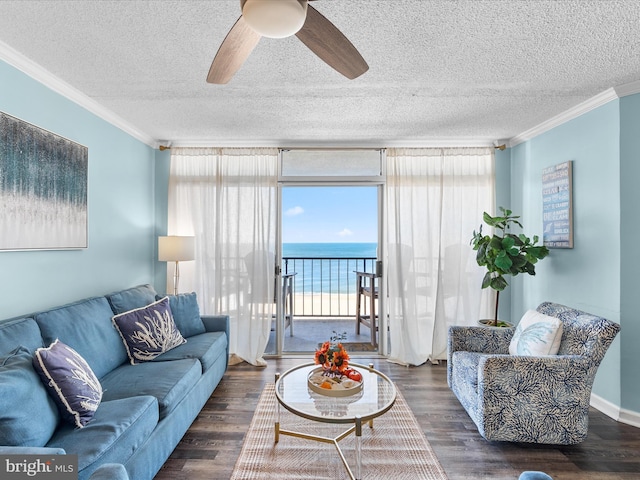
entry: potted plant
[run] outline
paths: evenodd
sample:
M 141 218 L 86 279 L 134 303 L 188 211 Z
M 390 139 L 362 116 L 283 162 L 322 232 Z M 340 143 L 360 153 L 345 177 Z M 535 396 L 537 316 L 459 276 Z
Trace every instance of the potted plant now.
M 515 276 L 521 273 L 535 275 L 535 264 L 549 254 L 548 248 L 543 245 L 537 245 L 539 238 L 533 235 L 533 240 L 523 234 L 517 235 L 508 231 L 514 225 L 524 228 L 518 220 L 519 216 L 512 215 L 512 211 L 499 206 L 502 216 L 493 217 L 484 211 L 483 221 L 489 226 L 494 228 L 494 235 L 482 235 L 482 224 L 478 232 L 474 230 L 471 244 L 477 252 L 476 259 L 478 265 L 486 267 L 487 272 L 483 279 L 482 288 L 490 287 L 496 291 L 496 298 L 494 319 L 484 323 L 490 326 L 512 326 L 507 323 L 498 321 L 498 314 L 499 294 L 508 284 L 505 276 Z

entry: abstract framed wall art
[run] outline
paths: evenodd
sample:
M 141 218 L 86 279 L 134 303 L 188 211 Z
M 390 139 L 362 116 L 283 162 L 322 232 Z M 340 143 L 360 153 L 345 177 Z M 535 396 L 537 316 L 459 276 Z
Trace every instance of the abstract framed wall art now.
M 88 151 L 86 147 L 0 111 L 0 250 L 42 250 L 87 248 L 87 209 Z
M 542 172 L 543 223 L 543 244 L 549 248 L 573 248 L 573 226 L 572 179 L 572 162 L 568 161 L 563 163 L 545 168 Z

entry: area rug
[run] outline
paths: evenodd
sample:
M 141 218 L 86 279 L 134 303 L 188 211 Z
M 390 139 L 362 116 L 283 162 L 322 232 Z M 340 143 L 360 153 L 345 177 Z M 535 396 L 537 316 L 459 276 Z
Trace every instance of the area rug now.
M 333 445 L 289 436 L 281 435 L 278 444 L 274 443 L 275 393 L 273 384 L 268 384 L 262 393 L 232 475 L 231 480 L 274 479 L 280 480 L 325 479 L 330 480 L 349 479 L 348 474 Z M 374 420 L 374 429 L 363 425 L 362 446 L 362 478 L 366 480 L 446 480 L 447 476 L 423 434 L 413 414 L 399 391 L 396 403 L 386 414 Z M 326 436 L 336 436 L 348 428 L 343 425 L 326 424 L 302 419 L 281 408 L 280 426 L 284 429 Z M 354 435 L 350 435 L 339 442 L 341 448 L 353 471 L 355 467 Z

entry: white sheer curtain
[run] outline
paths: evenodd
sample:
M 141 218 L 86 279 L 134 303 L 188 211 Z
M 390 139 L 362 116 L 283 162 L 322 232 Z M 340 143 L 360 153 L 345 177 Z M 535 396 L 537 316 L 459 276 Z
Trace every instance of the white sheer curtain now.
M 494 209 L 494 152 L 492 148 L 461 148 L 457 149 L 388 149 L 385 217 L 387 252 L 388 305 L 390 344 L 390 361 L 410 365 L 419 365 L 429 360 L 446 359 L 447 330 L 450 325 L 471 325 L 490 315 L 491 291 L 480 288 L 484 271 L 475 263 L 475 253 L 469 244 L 472 233 L 482 222 L 483 210 L 492 213 Z
M 171 158 L 171 169 L 169 185 L 169 235 L 194 235 L 196 252 L 192 269 L 188 263 L 181 267 L 181 284 L 196 292 L 202 312 L 206 314 L 228 314 L 230 318 L 230 342 L 231 364 L 243 361 L 260 366 L 266 365 L 263 356 L 268 341 L 272 317 L 275 280 L 274 264 L 276 251 L 277 179 L 278 149 L 190 148 L 173 148 Z

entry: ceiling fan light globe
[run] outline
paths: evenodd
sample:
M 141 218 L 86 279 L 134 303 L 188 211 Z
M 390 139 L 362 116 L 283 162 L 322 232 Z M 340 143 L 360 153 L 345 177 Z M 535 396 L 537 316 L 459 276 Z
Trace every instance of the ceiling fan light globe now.
M 284 38 L 293 35 L 299 31 L 305 23 L 307 11 L 307 0 L 246 0 L 242 9 L 242 13 L 245 21 L 251 28 L 261 35 L 270 38 Z

